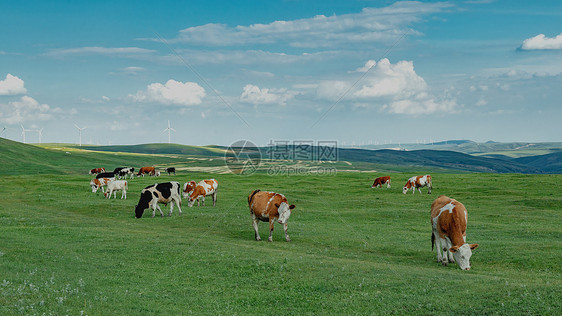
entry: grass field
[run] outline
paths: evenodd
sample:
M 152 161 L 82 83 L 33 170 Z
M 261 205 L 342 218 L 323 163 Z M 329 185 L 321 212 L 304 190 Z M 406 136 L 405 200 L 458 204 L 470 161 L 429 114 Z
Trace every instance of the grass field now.
M 0 153 L 0 315 L 82 314 L 93 315 L 184 314 L 292 315 L 345 314 L 560 314 L 562 238 L 562 198 L 556 190 L 562 180 L 562 175 L 478 174 L 433 173 L 434 194 L 401 195 L 401 187 L 409 176 L 427 172 L 423 167 L 406 173 L 392 172 L 392 189 L 369 189 L 374 177 L 381 173 L 340 172 L 327 175 L 284 175 L 270 176 L 263 172 L 249 176 L 180 171 L 177 176 L 135 178 L 131 180 L 127 200 L 105 200 L 101 194 L 91 193 L 88 183 L 92 176 L 85 174 L 89 168 L 99 166 L 140 165 L 216 167 L 220 160 L 196 159 L 180 155 L 140 155 L 58 150 L 48 150 L 4 141 Z M 438 264 L 430 242 L 429 205 L 441 193 L 462 201 L 469 211 L 468 242 L 481 244 L 473 254 L 471 271 L 462 271 L 455 265 L 444 267 Z M 148 209 L 142 219 L 134 219 L 134 209 L 142 188 L 155 182 L 196 180 L 213 177 L 219 181 L 217 206 L 188 208 L 184 202 L 182 216 L 175 210 L 172 217 L 151 218 Z M 276 223 L 273 243 L 255 241 L 246 196 L 255 189 L 283 192 L 296 207 L 289 221 L 290 244 L 284 241 L 282 227 Z M 260 232 L 263 240 L 268 236 L 267 224 L 260 223 Z M 348 168 L 347 164 L 341 163 L 334 166 Z
M 141 188 L 157 180 L 149 177 L 132 179 L 127 200 L 104 200 L 102 195 L 89 192 L 89 175 L 3 175 L 0 196 L 0 314 L 87 314 L 91 315 L 180 314 L 403 314 L 461 313 L 466 314 L 560 314 L 561 307 L 560 259 L 562 252 L 561 197 L 553 189 L 562 179 L 560 175 L 435 174 L 433 195 L 402 195 L 400 187 L 409 174 L 394 174 L 392 189 L 369 189 L 373 174 L 345 173 L 329 176 L 212 175 L 192 173 L 188 175 L 162 176 L 157 181 L 215 178 L 219 181 L 218 206 L 188 208 L 185 202 L 182 216 L 150 218 L 148 210 L 139 221 L 132 216 Z M 439 194 L 447 194 L 463 202 L 469 210 L 468 241 L 481 244 L 472 257 L 472 270 L 463 272 L 455 265 L 443 267 L 437 263 L 430 242 L 429 205 Z M 246 198 L 256 188 L 283 192 L 296 207 L 289 221 L 290 244 L 284 241 L 281 226 L 276 227 L 273 243 L 254 241 Z M 267 225 L 263 222 L 259 227 L 262 238 L 267 237 Z

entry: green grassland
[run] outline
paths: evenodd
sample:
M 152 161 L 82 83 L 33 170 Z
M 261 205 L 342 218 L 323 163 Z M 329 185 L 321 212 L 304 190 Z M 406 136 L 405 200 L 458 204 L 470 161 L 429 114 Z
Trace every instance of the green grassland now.
M 0 213 L 0 314 L 77 314 L 100 315 L 177 314 L 301 315 L 336 314 L 559 314 L 562 309 L 560 268 L 559 261 L 562 256 L 562 197 L 555 189 L 562 180 L 562 175 L 480 174 L 433 173 L 434 194 L 401 194 L 401 186 L 412 173 L 394 172 L 392 189 L 370 189 L 372 179 L 381 173 L 339 172 L 327 175 L 304 174 L 270 176 L 264 171 L 249 176 L 180 171 L 177 176 L 145 177 L 130 180 L 128 200 L 105 200 L 101 194 L 91 193 L 88 183 L 91 177 L 81 171 L 104 165 L 177 164 L 194 163 L 216 165 L 216 160 L 189 160 L 182 156 L 119 155 L 84 151 L 47 150 L 4 143 L 0 154 L 1 168 Z M 430 241 L 429 205 L 439 194 L 446 194 L 464 203 L 469 212 L 468 242 L 481 244 L 474 252 L 471 271 L 462 271 L 455 265 L 444 267 L 437 263 Z M 184 215 L 151 218 L 148 209 L 140 220 L 132 216 L 142 188 L 156 182 L 197 180 L 214 177 L 219 182 L 217 207 L 182 207 Z M 284 241 L 282 227 L 276 224 L 272 243 L 255 241 L 246 196 L 255 189 L 283 192 L 296 207 L 289 221 L 290 244 Z M 26 164 L 13 163 L 7 158 L 9 150 L 26 153 Z M 66 173 L 38 172 L 42 166 L 60 168 L 62 158 L 69 166 Z M 267 224 L 260 223 L 261 238 L 267 237 Z M 420 167 L 415 174 L 431 170 Z

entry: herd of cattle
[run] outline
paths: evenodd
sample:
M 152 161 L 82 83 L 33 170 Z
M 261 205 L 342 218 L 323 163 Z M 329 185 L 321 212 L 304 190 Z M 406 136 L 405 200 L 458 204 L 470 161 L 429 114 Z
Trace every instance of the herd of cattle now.
M 435 246 L 437 253 L 437 260 L 444 265 L 457 262 L 460 268 L 464 270 L 470 270 L 470 259 L 472 252 L 479 244 L 466 244 L 467 211 L 463 204 L 442 194 L 431 205 L 430 219 L 432 227 L 432 250 Z M 179 182 L 175 181 L 166 182 L 150 185 L 143 189 L 138 203 L 135 207 L 135 217 L 140 219 L 146 209 L 152 209 L 152 217 L 154 217 L 157 209 L 162 217 L 165 215 L 158 204 L 170 204 L 169 216 L 171 216 L 175 205 L 178 209 L 178 213 L 182 215 L 181 204 L 182 195 L 188 202 L 188 207 L 192 207 L 195 203 L 205 205 L 205 196 L 212 196 L 213 206 L 216 206 L 218 182 L 214 179 L 198 181 L 187 181 L 182 187 Z M 286 242 L 291 241 L 287 232 L 287 222 L 295 205 L 289 204 L 285 196 L 279 193 L 255 190 L 247 198 L 256 240 L 261 240 L 258 230 L 258 221 L 269 222 L 269 234 L 268 241 L 272 241 L 275 220 L 283 226 Z M 121 167 L 109 173 L 103 168 L 90 169 L 90 174 L 96 174 L 96 178 L 89 181 L 93 193 L 100 189 L 109 200 L 113 194 L 116 199 L 116 191 L 122 191 L 121 199 L 125 199 L 128 186 L 127 178 L 132 179 L 135 175 L 135 168 Z M 431 195 L 432 183 L 432 177 L 428 175 L 409 177 L 402 191 L 405 195 L 411 188 L 413 195 L 417 189 L 421 195 L 421 188 L 426 187 Z M 370 188 L 377 188 L 386 185 L 389 189 L 391 185 L 391 176 L 377 177 Z M 142 167 L 136 175 L 143 176 L 147 174 L 151 176 L 160 176 L 160 172 L 153 167 Z M 175 168 L 171 167 L 164 170 L 170 175 L 175 173 Z

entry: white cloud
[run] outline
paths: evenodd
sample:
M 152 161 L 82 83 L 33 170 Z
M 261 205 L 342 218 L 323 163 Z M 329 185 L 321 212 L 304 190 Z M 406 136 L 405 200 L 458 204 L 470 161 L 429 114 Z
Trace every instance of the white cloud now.
M 106 96 L 102 96 L 101 99 L 105 102 L 109 102 L 110 100 L 110 98 Z
M 47 120 L 52 119 L 54 114 L 61 114 L 64 112 L 59 108 L 52 108 L 46 104 L 41 104 L 31 97 L 27 96 L 23 96 L 17 101 L 13 101 L 6 104 L 0 104 L 0 121 L 7 124 L 14 124 L 23 123 L 24 121 Z
M 290 100 L 300 93 L 284 89 L 272 89 L 264 88 L 260 89 L 258 86 L 254 85 L 248 84 L 243 89 L 240 99 L 242 102 L 249 103 L 256 105 L 267 105 L 269 104 L 286 105 L 286 102 Z
M 206 96 L 205 89 L 198 84 L 193 82 L 187 82 L 183 83 L 175 80 L 169 79 L 164 85 L 160 83 L 153 83 L 147 86 L 146 90 L 142 91 L 138 91 L 135 95 L 129 95 L 135 102 L 153 102 L 163 104 L 168 104 L 183 105 L 187 106 L 201 104 L 204 97 Z
M 524 40 L 521 46 L 521 50 L 558 50 L 562 49 L 562 33 L 553 38 L 547 38 L 544 34 L 540 34 L 534 37 L 530 38 Z
M 402 61 L 392 64 L 388 59 L 384 58 L 377 63 L 371 60 L 367 61 L 363 67 L 358 68 L 353 72 L 361 72 L 365 73 L 357 83 L 357 78 L 344 81 L 327 81 L 320 84 L 316 90 L 318 97 L 334 101 L 346 96 L 363 107 L 383 104 L 382 109 L 391 113 L 404 114 L 426 114 L 438 112 L 453 112 L 456 107 L 456 100 L 449 97 L 438 98 L 432 94 L 425 80 L 415 72 L 413 61 Z
M 27 92 L 27 90 L 24 86 L 24 81 L 16 76 L 10 75 L 12 74 L 7 74 L 5 79 L 4 80 L 0 80 L 0 95 L 14 95 L 23 94 Z
M 381 8 L 365 8 L 359 13 L 346 14 L 338 16 L 334 15 L 330 16 L 319 15 L 309 18 L 285 21 L 276 21 L 266 24 L 254 24 L 246 26 L 240 25 L 233 27 L 223 24 L 212 23 L 188 28 L 181 30 L 177 38 L 170 41 L 186 42 L 192 44 L 219 46 L 233 46 L 253 44 L 268 44 L 282 42 L 295 47 L 330 47 L 340 45 L 344 43 L 355 43 L 394 40 L 406 32 L 410 34 L 419 34 L 409 26 L 421 20 L 424 15 L 441 12 L 454 5 L 445 2 L 431 3 L 425 3 L 414 1 L 407 1 L 403 2 L 397 2 L 389 6 Z

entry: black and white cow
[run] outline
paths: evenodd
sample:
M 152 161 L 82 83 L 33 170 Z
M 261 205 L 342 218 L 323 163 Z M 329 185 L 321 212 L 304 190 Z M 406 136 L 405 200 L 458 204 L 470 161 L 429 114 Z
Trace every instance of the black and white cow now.
M 115 176 L 116 175 L 112 172 L 103 172 L 105 173 L 100 173 L 96 175 L 96 179 L 105 178 L 114 178 Z
M 131 180 L 134 176 L 134 169 L 136 168 L 131 167 L 127 167 L 119 170 L 116 174 L 119 179 L 123 179 L 127 177 L 128 176 L 129 176 Z
M 167 171 L 168 175 L 171 175 L 172 172 L 175 176 L 176 175 L 176 171 L 175 167 L 168 167 L 170 168 L 166 168 L 166 173 Z
M 146 208 L 153 208 L 152 217 L 155 216 L 156 209 L 158 209 L 162 217 L 164 215 L 158 204 L 159 203 L 167 205 L 170 202 L 170 211 L 168 216 L 171 216 L 174 207 L 174 203 L 178 206 L 180 216 L 182 214 L 181 207 L 181 199 L 180 195 L 181 189 L 179 182 L 171 181 L 172 182 L 167 182 L 150 185 L 141 191 L 141 195 L 138 203 L 135 208 L 135 214 L 136 218 L 141 218 Z

